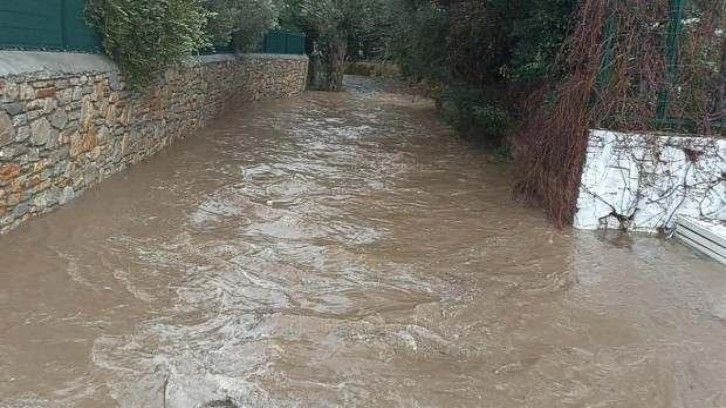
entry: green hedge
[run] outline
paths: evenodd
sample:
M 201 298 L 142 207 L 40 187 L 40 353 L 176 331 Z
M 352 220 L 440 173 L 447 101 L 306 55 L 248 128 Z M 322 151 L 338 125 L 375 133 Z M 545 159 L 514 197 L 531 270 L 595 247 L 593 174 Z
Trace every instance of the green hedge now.
M 137 88 L 150 82 L 157 73 L 207 44 L 204 28 L 207 22 L 207 13 L 200 0 L 90 0 L 88 6 L 89 20 L 102 32 L 104 51 L 118 64 L 132 86 Z

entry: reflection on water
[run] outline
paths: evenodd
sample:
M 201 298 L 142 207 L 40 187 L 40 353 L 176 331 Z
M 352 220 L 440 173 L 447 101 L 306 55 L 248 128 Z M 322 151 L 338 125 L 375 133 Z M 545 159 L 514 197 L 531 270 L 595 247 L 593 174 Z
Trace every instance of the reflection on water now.
M 288 100 L 238 106 L 209 128 L 101 186 L 60 211 L 30 223 L 0 239 L 0 406 L 77 407 L 267 407 L 400 406 L 423 407 L 701 407 L 726 405 L 726 274 L 723 268 L 672 243 L 604 234 L 558 232 L 545 223 L 539 211 L 512 203 L 508 189 L 510 168 L 488 163 L 482 155 L 454 138 L 437 120 L 430 102 L 372 91 L 367 82 L 355 79 L 348 94 L 313 93 Z

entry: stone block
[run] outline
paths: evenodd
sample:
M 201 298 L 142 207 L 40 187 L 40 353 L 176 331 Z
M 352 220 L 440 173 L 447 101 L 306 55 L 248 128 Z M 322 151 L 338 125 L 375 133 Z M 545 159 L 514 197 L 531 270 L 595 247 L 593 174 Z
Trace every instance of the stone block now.
M 5 82 L 5 87 L 4 91 L 1 96 L 2 96 L 2 101 L 8 102 L 12 102 L 19 98 L 20 94 L 20 89 L 19 85 L 13 82 Z
M 9 161 L 15 159 L 23 154 L 27 153 L 28 149 L 26 146 L 18 144 L 13 144 L 4 147 L 0 149 L 0 161 Z
M 28 140 L 30 138 L 31 132 L 30 126 L 25 125 L 27 126 L 22 126 L 16 129 L 16 141 L 19 142 L 24 142 Z
M 21 171 L 21 166 L 16 163 L 7 163 L 0 165 L 0 180 L 4 180 L 6 181 L 10 180 L 19 176 Z
M 56 98 L 58 102 L 59 105 L 64 106 L 68 104 L 72 101 L 73 97 L 73 90 L 72 88 L 68 88 L 66 89 L 60 90 L 57 94 Z
M 83 89 L 81 86 L 77 86 L 73 88 L 72 95 L 72 100 L 75 101 L 79 101 L 82 99 L 83 95 Z
M 93 104 L 90 98 L 86 97 L 83 101 L 81 107 L 80 120 L 80 124 L 82 129 L 88 129 L 91 125 L 95 116 L 95 112 Z
M 0 111 L 0 147 L 7 145 L 15 141 L 16 131 L 11 118 L 6 112 Z
M 31 123 L 31 135 L 30 140 L 31 144 L 38 146 L 47 144 L 51 140 L 52 132 L 51 125 L 47 119 L 43 117 Z
M 30 203 L 26 201 L 19 203 L 13 207 L 12 213 L 15 218 L 18 218 L 23 216 L 29 212 L 30 208 Z
M 52 112 L 58 107 L 58 102 L 54 99 L 45 99 L 42 108 L 42 113 L 44 114 L 48 114 Z
M 87 130 L 74 132 L 70 137 L 70 149 L 69 153 L 72 158 L 74 158 L 95 148 L 98 144 L 97 131 L 94 125 Z
M 51 117 L 51 125 L 55 128 L 61 130 L 65 128 L 68 123 L 69 119 L 68 114 L 65 110 L 57 110 Z
M 23 112 L 23 106 L 19 103 L 15 102 L 13 103 L 7 103 L 3 104 L 2 108 L 6 111 L 8 115 L 13 116 L 17 115 Z
M 28 125 L 28 115 L 25 113 L 21 113 L 23 114 L 16 115 L 12 117 L 13 125 L 16 128 L 21 126 Z
M 49 86 L 51 87 L 40 88 L 42 89 L 37 89 L 35 92 L 35 98 L 40 99 L 47 98 L 51 98 L 55 96 L 56 94 L 56 87 L 54 86 Z
M 54 84 L 57 90 L 58 89 L 63 89 L 68 87 L 69 85 L 70 87 L 70 79 L 68 78 L 59 78 L 61 79 L 57 79 Z
M 21 100 L 27 101 L 31 100 L 36 99 L 35 90 L 31 85 L 25 84 L 20 84 L 19 87 L 19 93 L 18 98 Z

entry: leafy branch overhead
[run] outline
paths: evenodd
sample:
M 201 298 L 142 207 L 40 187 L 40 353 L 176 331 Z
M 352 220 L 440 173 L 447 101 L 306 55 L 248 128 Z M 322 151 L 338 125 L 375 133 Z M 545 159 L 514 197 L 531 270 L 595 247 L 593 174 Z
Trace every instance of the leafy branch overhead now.
M 208 18 L 207 31 L 214 46 L 226 47 L 232 42 L 238 51 L 251 51 L 258 43 L 264 33 L 270 28 L 277 24 L 280 6 L 271 0 L 206 0 L 204 4 L 209 13 Z
M 164 69 L 181 61 L 201 49 L 214 46 L 226 48 L 231 41 L 238 51 L 251 51 L 263 34 L 277 23 L 278 7 L 270 0 L 88 0 L 87 9 L 88 20 L 101 34 L 105 51 L 109 57 L 116 61 L 132 87 L 139 89 L 150 82 Z

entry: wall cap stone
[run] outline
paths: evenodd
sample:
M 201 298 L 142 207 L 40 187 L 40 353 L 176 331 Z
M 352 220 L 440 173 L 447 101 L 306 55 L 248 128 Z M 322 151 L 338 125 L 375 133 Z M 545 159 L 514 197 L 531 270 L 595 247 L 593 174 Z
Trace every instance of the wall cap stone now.
M 41 72 L 46 73 L 50 76 L 58 76 L 70 74 L 76 74 L 119 71 L 117 65 L 105 56 L 96 54 L 65 52 L 21 51 L 14 51 L 0 50 L 0 77 L 21 76 L 35 74 Z M 308 55 L 277 54 L 249 53 L 238 56 L 234 54 L 216 54 L 193 57 L 189 60 L 193 64 L 205 64 L 243 59 L 308 60 Z
M 106 57 L 101 55 L 82 53 L 58 52 L 24 51 L 0 51 L 0 77 L 7 76 L 18 76 L 31 74 L 39 72 L 46 72 L 50 74 L 80 74 L 90 72 L 104 72 L 116 70 L 116 65 Z
M 225 53 L 223 54 L 214 54 L 198 56 L 191 58 L 191 62 L 195 63 L 204 64 L 214 63 L 217 62 L 234 61 L 239 60 L 235 54 Z
M 278 60 L 282 59 L 299 60 L 309 60 L 308 56 L 305 54 L 300 55 L 294 54 L 275 54 L 253 53 L 246 54 L 241 54 L 241 59 L 274 59 Z
M 215 54 L 193 57 L 193 61 L 203 64 L 209 63 L 229 61 L 242 60 L 246 59 L 249 60 L 309 60 L 308 56 L 304 54 L 300 55 L 296 54 L 283 54 L 261 53 L 248 53 L 237 55 L 229 53 L 224 54 Z

